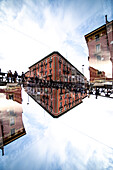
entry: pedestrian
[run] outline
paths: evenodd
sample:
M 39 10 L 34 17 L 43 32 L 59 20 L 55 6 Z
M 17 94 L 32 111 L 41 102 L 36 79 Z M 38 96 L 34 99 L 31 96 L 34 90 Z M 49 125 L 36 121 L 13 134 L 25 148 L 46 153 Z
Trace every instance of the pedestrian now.
M 16 83 L 16 81 L 18 74 L 16 70 L 14 73 L 14 83 Z
M 99 89 L 96 88 L 96 100 L 99 94 Z
M 21 76 L 22 80 L 23 86 L 24 88 L 25 76 L 24 72 L 23 71 Z

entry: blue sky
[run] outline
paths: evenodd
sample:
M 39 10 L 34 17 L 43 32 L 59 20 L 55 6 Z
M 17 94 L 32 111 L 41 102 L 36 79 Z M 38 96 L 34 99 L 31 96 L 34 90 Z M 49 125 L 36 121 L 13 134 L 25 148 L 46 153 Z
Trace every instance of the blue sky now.
M 113 0 L 69 0 L 71 1 L 65 0 L 17 0 L 19 1 L 12 0 L 1 0 L 0 3 L 0 67 L 2 71 L 6 72 L 10 69 L 14 72 L 16 69 L 20 74 L 22 71 L 26 72 L 29 66 L 41 59 L 50 53 L 54 51 L 58 51 L 72 63 L 76 67 L 82 72 L 82 66 L 84 63 L 84 73 L 88 78 L 88 59 L 87 61 L 88 51 L 87 46 L 84 37 L 84 35 L 88 33 L 102 25 L 105 24 L 105 16 L 107 13 L 109 21 L 113 19 Z
M 113 170 L 113 135 L 112 131 L 113 127 L 113 110 L 112 99 L 102 97 L 98 97 L 98 101 L 96 100 L 94 95 L 90 96 L 90 100 L 89 98 L 84 99 L 82 104 L 76 107 L 57 119 L 55 119 L 52 117 L 40 106 L 29 96 L 29 105 L 27 105 L 28 100 L 28 96 L 23 88 L 22 92 L 22 96 L 23 100 L 22 105 L 16 103 L 19 108 L 23 108 L 22 118 L 24 126 L 27 134 L 10 143 L 4 147 L 5 155 L 1 156 L 2 153 L 0 149 L 0 170 L 35 170 L 84 170 Z M 4 104 L 3 106 L 1 102 L 3 100 L 2 97 L 0 103 L 4 110 L 5 103 L 14 105 L 13 101 L 8 100 L 4 99 Z

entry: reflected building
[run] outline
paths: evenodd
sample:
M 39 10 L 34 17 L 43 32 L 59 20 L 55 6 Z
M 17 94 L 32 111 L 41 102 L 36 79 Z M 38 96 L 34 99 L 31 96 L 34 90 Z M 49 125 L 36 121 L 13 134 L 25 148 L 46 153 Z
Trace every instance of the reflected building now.
M 57 117 L 64 113 L 68 111 L 72 108 L 81 103 L 83 98 L 87 96 L 86 89 L 87 84 L 87 80 L 83 74 L 76 68 L 66 59 L 58 52 L 53 52 L 41 60 L 29 67 L 29 71 L 27 72 L 26 72 L 25 76 L 31 78 L 31 82 L 30 80 L 29 83 L 26 88 L 28 94 L 32 96 L 40 105 L 54 117 Z
M 21 104 L 22 104 L 22 95 L 21 90 L 22 90 L 20 86 L 13 86 L 13 84 L 7 84 L 5 91 L 6 95 L 6 99 L 12 99 L 12 100 L 17 102 Z
M 104 81 L 112 81 L 113 79 L 113 20 L 109 22 L 108 23 L 107 16 L 105 16 L 106 22 L 105 24 L 89 33 L 85 35 L 85 37 L 87 44 L 89 52 L 89 58 L 88 56 L 89 63 L 90 79 L 90 83 L 94 83 L 97 81 L 103 82 Z
M 17 139 L 26 134 L 26 132 L 23 123 L 22 118 L 22 114 L 23 110 L 22 109 L 22 105 L 20 104 L 22 101 L 22 99 L 17 100 L 15 99 L 21 96 L 21 94 L 16 95 L 15 93 L 21 93 L 21 87 L 15 87 L 11 88 L 11 91 L 9 95 L 9 87 L 5 89 L 2 89 L 0 92 L 0 148 L 2 151 L 2 155 L 4 155 L 4 146 L 12 142 Z M 13 97 L 9 97 L 7 96 L 13 95 Z M 6 99 L 8 98 L 9 100 Z M 18 102 L 13 102 L 16 101 Z

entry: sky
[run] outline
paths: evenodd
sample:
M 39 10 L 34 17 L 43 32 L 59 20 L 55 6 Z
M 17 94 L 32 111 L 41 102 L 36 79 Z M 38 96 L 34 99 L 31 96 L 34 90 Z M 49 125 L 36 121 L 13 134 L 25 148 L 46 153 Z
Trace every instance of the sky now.
M 11 0 L 0 0 L 0 67 L 2 72 L 6 72 L 9 70 L 16 71 L 20 74 L 24 72 L 28 71 L 28 67 L 43 58 L 49 54 L 54 51 L 58 51 L 77 68 L 82 72 L 82 65 L 84 65 L 84 73 L 87 79 L 89 75 L 88 68 L 89 67 L 88 60 L 88 50 L 84 35 L 92 31 L 100 26 L 105 24 L 105 15 L 108 15 L 108 19 L 109 21 L 113 20 L 113 0 L 61 0 L 17 0 L 19 1 Z
M 113 102 L 111 98 L 107 98 L 99 96 L 98 95 L 98 99 L 95 99 L 95 95 L 91 95 L 90 98 L 84 98 L 83 103 L 77 106 L 58 118 L 54 118 L 50 115 L 29 96 L 29 105 L 27 104 L 28 100 L 28 96 L 26 92 L 22 88 L 22 98 L 23 100 L 22 105 L 15 101 L 2 99 L 0 95 L 0 103 L 4 110 L 8 108 L 8 104 L 13 106 L 17 106 L 23 109 L 23 113 L 18 113 L 16 119 L 21 122 L 21 118 L 18 120 L 18 116 L 22 117 L 23 123 L 26 133 L 27 134 L 10 143 L 4 147 L 4 151 L 5 155 L 1 156 L 2 152 L 0 149 L 0 170 L 38 170 L 101 170 L 113 170 L 113 106 Z M 2 116 L 2 122 L 3 121 L 6 115 Z M 2 105 L 1 102 L 1 101 L 7 104 Z M 16 108 L 15 111 L 16 114 Z

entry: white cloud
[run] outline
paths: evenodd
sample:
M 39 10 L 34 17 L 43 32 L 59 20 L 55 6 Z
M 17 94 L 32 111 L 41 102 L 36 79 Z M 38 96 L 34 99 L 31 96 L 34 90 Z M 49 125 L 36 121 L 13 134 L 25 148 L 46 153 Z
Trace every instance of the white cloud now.
M 72 63 L 76 67 L 82 72 L 81 64 L 88 65 L 87 57 L 88 53 L 86 43 L 84 38 L 84 34 L 88 33 L 89 30 L 92 29 L 98 25 L 97 18 L 99 14 L 100 17 L 104 14 L 101 15 L 99 10 L 101 6 L 101 1 L 97 1 L 93 2 L 88 0 L 86 1 L 69 1 L 65 0 L 61 2 L 60 0 L 54 1 L 46 1 L 42 0 L 32 1 L 31 0 L 27 1 L 4 1 L 6 0 L 0 2 L 1 3 L 0 12 L 1 15 L 0 20 L 0 47 L 1 45 L 0 53 L 2 58 L 1 62 L 1 66 L 2 70 L 7 71 L 10 69 L 19 71 L 19 72 L 23 71 L 27 71 L 28 67 L 53 51 L 58 51 Z M 92 23 L 92 15 L 96 14 L 95 18 Z M 88 72 L 88 69 L 85 70 Z

